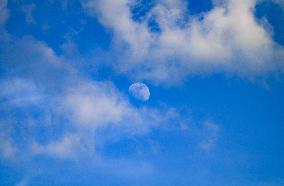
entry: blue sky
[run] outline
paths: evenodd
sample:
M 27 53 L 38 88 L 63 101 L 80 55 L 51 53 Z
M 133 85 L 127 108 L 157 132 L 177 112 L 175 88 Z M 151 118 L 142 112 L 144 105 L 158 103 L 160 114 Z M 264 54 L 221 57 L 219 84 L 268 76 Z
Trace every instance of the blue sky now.
M 279 186 L 284 185 L 284 86 L 283 81 L 284 59 L 284 4 L 282 0 L 147 0 L 68 0 L 56 1 L 0 0 L 0 185 L 28 186 L 37 185 L 98 185 L 102 186 L 137 185 L 185 185 Z

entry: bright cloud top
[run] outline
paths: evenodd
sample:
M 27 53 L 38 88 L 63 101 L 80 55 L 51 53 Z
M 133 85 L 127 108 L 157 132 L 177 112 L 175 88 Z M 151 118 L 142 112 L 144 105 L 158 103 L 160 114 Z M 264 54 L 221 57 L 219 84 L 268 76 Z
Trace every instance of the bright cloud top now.
M 188 15 L 187 5 L 185 1 L 178 0 L 170 1 L 158 1 L 138 20 L 134 20 L 132 11 L 133 7 L 144 7 L 139 1 L 119 0 L 114 2 L 110 0 L 84 0 L 83 5 L 89 14 L 98 17 L 102 24 L 112 29 L 116 37 L 115 44 L 122 50 L 129 49 L 125 52 L 119 51 L 121 62 L 114 68 L 126 74 L 144 79 L 149 79 L 155 82 L 162 82 L 167 83 L 177 81 L 190 74 L 194 74 L 223 71 L 241 75 L 242 76 L 252 76 L 265 74 L 269 72 L 276 71 L 283 68 L 283 48 L 275 43 L 272 39 L 272 35 L 265 25 L 264 21 L 256 19 L 254 15 L 254 8 L 258 1 L 254 0 L 244 0 L 236 1 L 232 0 L 222 1 L 215 1 L 215 7 L 208 12 L 192 16 Z M 153 25 L 159 28 L 153 30 Z
M 144 83 L 136 82 L 137 83 L 133 83 L 129 88 L 129 91 L 132 96 L 137 99 L 141 101 L 146 101 L 148 100 L 150 96 L 150 92 L 149 89 Z

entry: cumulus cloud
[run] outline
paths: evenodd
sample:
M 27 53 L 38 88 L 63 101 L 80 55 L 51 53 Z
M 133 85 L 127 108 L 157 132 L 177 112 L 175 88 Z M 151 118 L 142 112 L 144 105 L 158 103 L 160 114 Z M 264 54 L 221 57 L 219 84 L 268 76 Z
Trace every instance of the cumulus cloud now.
M 177 81 L 190 74 L 206 73 L 214 71 L 220 71 L 233 73 L 246 76 L 252 76 L 265 74 L 282 68 L 281 62 L 277 62 L 275 58 L 283 58 L 278 53 L 284 50 L 279 46 L 273 42 L 270 33 L 261 22 L 254 17 L 254 8 L 257 2 L 256 0 L 226 1 L 216 1 L 212 10 L 206 13 L 190 16 L 189 17 L 185 2 L 180 0 L 170 1 L 157 1 L 155 5 L 138 21 L 133 19 L 132 6 L 139 6 L 139 1 L 120 0 L 115 2 L 109 0 L 103 1 L 83 0 L 82 5 L 90 15 L 98 17 L 102 24 L 112 29 L 115 35 L 115 42 L 120 54 L 120 63 L 114 66 L 120 72 L 143 79 L 149 79 L 155 82 L 170 82 Z M 160 31 L 152 31 L 150 21 L 155 21 L 158 26 Z M 121 52 L 126 49 L 126 52 Z

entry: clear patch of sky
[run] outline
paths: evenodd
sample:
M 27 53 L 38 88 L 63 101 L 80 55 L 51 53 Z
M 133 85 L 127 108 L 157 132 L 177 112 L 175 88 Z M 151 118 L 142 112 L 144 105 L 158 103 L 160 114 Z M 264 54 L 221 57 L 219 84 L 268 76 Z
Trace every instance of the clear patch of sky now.
M 10 12 L 10 15 L 6 25 L 8 32 L 17 37 L 22 37 L 26 35 L 31 35 L 37 39 L 45 42 L 54 50 L 58 53 L 62 53 L 61 47 L 64 42 L 71 40 L 78 45 L 78 50 L 83 53 L 87 53 L 95 48 L 107 49 L 110 45 L 111 39 L 111 32 L 106 29 L 99 23 L 97 19 L 87 16 L 79 1 L 72 1 L 65 9 L 59 1 L 54 1 L 52 4 L 48 1 L 32 3 L 35 5 L 32 13 L 35 23 L 27 23 L 23 10 L 23 6 L 33 2 L 27 2 L 9 1 L 8 7 Z
M 205 13 L 213 9 L 213 5 L 212 0 L 187 0 L 187 1 L 189 12 L 190 15 L 194 15 L 198 14 Z
M 188 15 L 186 15 L 180 20 L 178 20 L 177 25 L 183 27 L 185 22 L 188 20 L 188 16 L 193 15 L 200 15 L 209 11 L 213 8 L 213 5 L 211 0 L 187 0 L 185 3 Z M 138 22 L 140 22 L 146 18 L 148 12 L 156 5 L 157 1 L 153 0 L 148 1 L 144 0 L 140 0 L 136 2 L 138 3 L 133 4 L 131 8 L 132 18 L 134 20 Z M 155 17 L 151 16 L 152 17 L 147 17 L 148 19 L 148 25 L 149 29 L 153 32 L 157 32 L 157 33 L 161 32 L 161 31 Z M 202 18 L 202 17 L 203 16 L 199 17 Z

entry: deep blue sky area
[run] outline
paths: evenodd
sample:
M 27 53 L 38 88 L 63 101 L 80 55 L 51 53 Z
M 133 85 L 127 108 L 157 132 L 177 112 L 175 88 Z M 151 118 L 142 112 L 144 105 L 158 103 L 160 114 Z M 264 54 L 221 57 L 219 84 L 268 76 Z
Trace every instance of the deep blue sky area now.
M 186 1 L 178 0 L 64 0 L 34 1 L 0 0 L 0 185 L 7 186 L 93 185 L 102 186 L 143 186 L 187 186 L 191 185 L 210 186 L 230 185 L 235 186 L 284 186 L 284 82 L 283 78 L 284 66 L 284 3 L 280 0 L 190 0 Z

